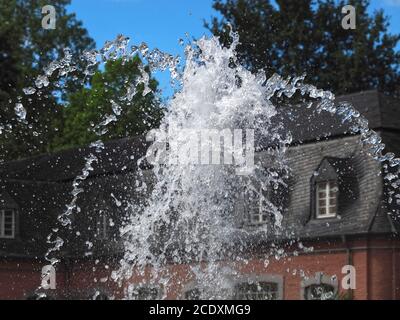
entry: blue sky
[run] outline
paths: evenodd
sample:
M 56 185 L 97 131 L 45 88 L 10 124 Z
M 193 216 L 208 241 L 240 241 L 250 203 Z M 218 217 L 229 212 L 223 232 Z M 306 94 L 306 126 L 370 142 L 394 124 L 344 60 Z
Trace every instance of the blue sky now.
M 177 41 L 187 33 L 192 37 L 198 38 L 204 34 L 209 35 L 208 30 L 203 27 L 203 19 L 209 20 L 217 14 L 212 8 L 212 0 L 73 0 L 69 10 L 76 13 L 78 19 L 82 20 L 90 35 L 96 42 L 98 47 L 102 47 L 105 41 L 114 39 L 119 33 L 131 37 L 131 42 L 138 43 L 145 41 L 152 48 L 156 47 L 172 54 L 182 54 L 182 48 Z M 395 33 L 400 33 L 400 0 L 372 0 L 370 10 L 383 8 L 385 12 L 390 18 L 390 32 Z M 165 89 L 167 85 L 166 76 L 159 76 L 161 88 Z
M 161 50 L 176 54 L 181 51 L 178 42 L 179 38 L 184 38 L 187 31 L 191 36 L 199 37 L 203 34 L 210 34 L 203 26 L 203 19 L 209 20 L 209 17 L 214 14 L 212 7 L 212 0 L 73 0 L 69 10 L 76 13 L 78 18 L 84 22 L 84 26 L 88 29 L 90 34 L 96 41 L 98 46 L 102 46 L 106 40 L 111 40 L 115 38 L 117 34 L 121 33 L 130 37 L 135 42 L 145 41 L 151 47 L 157 47 Z
M 373 10 L 379 9 L 383 9 L 386 15 L 389 16 L 390 20 L 390 29 L 389 29 L 391 33 L 400 33 L 400 0 L 372 0 L 371 2 L 370 9 Z M 398 45 L 398 48 L 400 48 L 400 45 Z
M 99 48 L 108 40 L 113 40 L 119 33 L 130 37 L 132 43 L 146 42 L 150 48 L 156 48 L 174 55 L 183 53 L 183 49 L 179 44 L 179 38 L 185 38 L 185 32 L 192 37 L 198 38 L 205 34 L 210 35 L 207 29 L 203 27 L 203 19 L 210 20 L 211 16 L 216 14 L 212 8 L 212 0 L 73 0 L 69 10 L 76 13 L 78 19 L 82 21 Z M 172 93 L 168 85 L 169 74 L 156 74 L 161 88 L 167 96 Z

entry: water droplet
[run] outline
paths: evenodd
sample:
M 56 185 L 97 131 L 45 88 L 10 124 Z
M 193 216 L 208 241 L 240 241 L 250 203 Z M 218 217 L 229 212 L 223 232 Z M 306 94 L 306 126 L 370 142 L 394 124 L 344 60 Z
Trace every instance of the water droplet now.
M 15 109 L 15 113 L 17 116 L 19 121 L 21 122 L 25 122 L 26 117 L 27 113 L 25 108 L 24 107 L 22 103 L 16 103 L 15 106 L 14 111 Z
M 121 114 L 122 109 L 120 105 L 118 105 L 115 101 L 111 100 L 112 108 L 113 111 L 116 116 L 120 116 Z
M 36 91 L 36 89 L 32 87 L 26 87 L 28 88 L 23 88 L 23 93 L 24 91 L 25 95 L 31 95 L 35 93 Z

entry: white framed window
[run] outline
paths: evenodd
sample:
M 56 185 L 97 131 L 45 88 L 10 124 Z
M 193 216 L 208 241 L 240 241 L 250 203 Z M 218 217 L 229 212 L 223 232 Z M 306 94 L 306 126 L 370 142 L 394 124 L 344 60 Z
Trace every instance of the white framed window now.
M 333 285 L 327 284 L 322 283 L 320 284 L 313 284 L 306 287 L 304 291 L 305 297 L 304 295 L 305 300 L 331 300 L 335 299 L 335 289 Z
M 155 300 L 160 299 L 160 292 L 158 288 L 153 286 L 141 286 L 135 287 L 131 285 L 128 288 L 128 295 L 129 299 L 134 300 Z
M 279 288 L 278 283 L 272 282 L 257 282 L 251 283 L 243 282 L 245 283 L 240 283 L 235 286 L 235 299 L 240 300 L 277 300 L 279 296 Z
M 97 291 L 93 297 L 89 297 L 93 300 L 109 300 L 109 296 L 105 293 L 100 291 Z
M 323 218 L 336 217 L 337 213 L 337 197 L 338 189 L 336 181 L 320 181 L 322 182 L 317 182 L 316 187 L 316 218 Z
M 200 290 L 198 288 L 194 288 L 189 290 L 188 290 L 184 292 L 184 296 L 185 300 L 200 300 L 201 294 Z
M 15 210 L 9 209 L 1 209 L 0 212 L 0 238 L 14 238 L 15 236 Z
M 268 215 L 263 212 L 262 211 L 260 208 L 256 208 L 256 211 L 251 212 L 250 215 L 250 225 L 262 225 L 268 222 Z
M 337 299 L 338 295 L 338 280 L 336 276 L 332 276 L 326 275 L 322 272 L 317 272 L 314 277 L 310 277 L 301 281 L 301 298 L 307 300 L 328 300 Z
M 97 213 L 96 230 L 96 234 L 98 238 L 103 239 L 107 239 L 108 233 L 108 223 L 109 225 L 108 217 L 107 213 L 103 210 L 99 210 Z
M 264 210 L 263 203 L 263 197 L 260 196 L 262 190 L 247 189 L 244 194 L 245 200 L 245 204 L 248 214 L 248 221 L 250 225 L 260 225 L 264 224 L 268 222 L 268 213 Z

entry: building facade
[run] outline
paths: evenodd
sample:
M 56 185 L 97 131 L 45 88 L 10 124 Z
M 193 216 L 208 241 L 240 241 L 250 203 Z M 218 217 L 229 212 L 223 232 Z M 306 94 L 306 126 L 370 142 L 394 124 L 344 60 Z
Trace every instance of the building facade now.
M 233 299 L 400 299 L 400 246 L 397 220 L 389 214 L 386 187 L 382 164 L 374 160 L 364 152 L 358 135 L 350 134 L 350 130 L 335 116 L 328 114 L 311 115 L 311 110 L 295 108 L 284 111 L 285 126 L 294 137 L 286 156 L 291 173 L 285 190 L 279 196 L 283 209 L 283 230 L 299 241 L 285 247 L 286 255 L 281 260 L 271 259 L 266 266 L 264 256 L 272 243 L 250 236 L 247 263 L 221 260 L 221 266 L 225 265 L 237 271 L 228 281 L 234 284 Z M 59 255 L 61 259 L 56 271 L 56 289 L 45 290 L 47 297 L 57 299 L 91 299 L 122 298 L 128 293 L 134 299 L 194 299 L 199 297 L 196 281 L 190 270 L 190 264 L 169 264 L 165 267 L 172 276 L 170 287 L 146 286 L 146 275 L 134 276 L 120 288 L 111 278 L 111 271 L 117 269 L 124 250 L 118 232 L 125 216 L 124 205 L 135 197 L 134 181 L 137 177 L 137 161 L 145 152 L 148 145 L 143 137 L 118 140 L 106 143 L 87 179 L 82 182 L 77 204 L 79 211 L 71 217 L 73 223 L 57 232 L 66 241 Z M 44 257 L 50 245 L 47 238 L 52 228 L 57 228 L 57 217 L 64 212 L 71 199 L 72 182 L 82 171 L 86 157 L 93 151 L 89 147 L 5 163 L 0 166 L 0 299 L 31 299 L 39 297 L 37 289 L 40 284 L 42 267 L 47 264 Z M 389 152 L 400 154 L 400 102 L 375 91 L 368 91 L 338 98 L 339 101 L 349 101 L 368 119 L 370 127 L 379 133 Z M 253 231 L 266 220 L 256 212 L 242 210 L 243 227 Z M 349 271 L 355 274 L 353 288 L 348 288 L 344 280 Z M 298 250 L 300 245 L 313 250 Z M 256 155 L 263 159 L 264 150 Z M 283 236 L 278 241 L 288 240 Z

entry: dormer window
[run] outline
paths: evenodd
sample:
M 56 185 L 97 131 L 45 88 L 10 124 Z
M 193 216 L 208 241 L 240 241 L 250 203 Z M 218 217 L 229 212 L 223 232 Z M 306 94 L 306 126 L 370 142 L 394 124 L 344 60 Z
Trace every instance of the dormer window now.
M 284 176 L 284 172 L 274 172 L 270 170 L 271 181 L 261 186 L 259 183 L 254 182 L 250 185 L 244 187 L 241 200 L 243 204 L 244 220 L 246 225 L 252 227 L 262 226 L 273 231 L 277 222 L 277 218 L 284 210 L 287 205 L 288 195 L 288 177 Z
M 268 221 L 268 217 L 266 213 L 263 209 L 261 198 L 260 196 L 261 190 L 259 191 L 258 192 L 252 189 L 248 189 L 250 190 L 245 190 L 247 191 L 245 195 L 246 199 L 245 198 L 246 207 L 248 214 L 249 224 L 252 225 L 259 225 L 264 224 Z
M 15 210 L 9 209 L 1 209 L 0 212 L 0 238 L 14 238 L 15 236 Z
M 351 205 L 358 196 L 358 187 L 357 178 L 352 158 L 344 158 L 324 157 L 312 175 L 310 181 L 310 219 L 340 218 L 346 215 Z
M 320 181 L 316 183 L 316 218 L 324 218 L 335 217 L 337 214 L 337 194 L 338 190 L 337 181 Z

